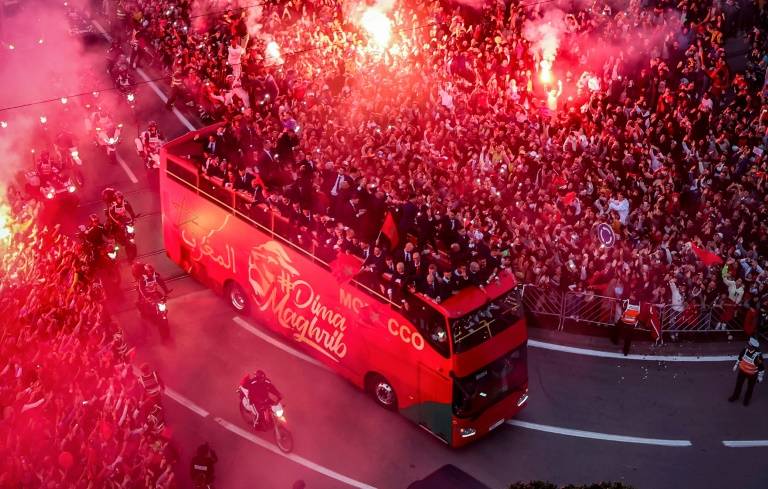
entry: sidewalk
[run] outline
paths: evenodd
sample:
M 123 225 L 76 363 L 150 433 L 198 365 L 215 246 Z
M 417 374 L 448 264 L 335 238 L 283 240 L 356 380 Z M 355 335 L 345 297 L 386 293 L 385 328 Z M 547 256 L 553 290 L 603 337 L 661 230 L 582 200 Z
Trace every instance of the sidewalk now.
M 637 332 L 637 340 L 632 342 L 630 354 L 637 355 L 690 356 L 710 356 L 733 355 L 735 359 L 739 352 L 747 344 L 744 340 L 737 338 L 731 341 L 694 342 L 690 341 L 668 342 L 663 345 L 657 345 L 645 339 L 645 335 L 641 332 Z M 583 335 L 534 327 L 528 327 L 529 339 L 565 346 L 615 353 L 621 353 L 622 345 L 614 345 L 609 338 Z

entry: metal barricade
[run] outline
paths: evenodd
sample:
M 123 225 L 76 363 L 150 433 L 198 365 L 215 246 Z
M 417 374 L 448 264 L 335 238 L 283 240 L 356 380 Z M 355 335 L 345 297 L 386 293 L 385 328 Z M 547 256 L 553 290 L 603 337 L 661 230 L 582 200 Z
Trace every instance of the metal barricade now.
M 522 304 L 527 314 L 544 324 L 549 324 L 556 325 L 558 329 L 562 329 L 563 321 L 563 296 L 562 292 L 548 288 L 542 288 L 530 285 L 524 285 L 522 289 Z
M 526 284 L 520 287 L 521 302 L 528 317 L 540 326 L 556 326 L 560 331 L 568 324 L 578 324 L 602 327 L 612 327 L 621 316 L 623 308 L 622 301 L 616 298 L 597 295 L 592 293 L 566 292 Z M 694 303 L 684 304 L 653 304 L 657 311 L 662 333 L 668 333 L 674 335 L 678 333 L 708 333 L 723 332 L 730 333 L 743 331 L 744 325 L 745 309 L 735 304 L 705 305 Z M 638 329 L 649 331 L 648 319 L 638 324 Z
M 621 315 L 621 301 L 614 298 L 588 293 L 569 292 L 565 294 L 563 313 L 565 320 L 573 320 L 578 322 L 602 326 L 613 326 Z

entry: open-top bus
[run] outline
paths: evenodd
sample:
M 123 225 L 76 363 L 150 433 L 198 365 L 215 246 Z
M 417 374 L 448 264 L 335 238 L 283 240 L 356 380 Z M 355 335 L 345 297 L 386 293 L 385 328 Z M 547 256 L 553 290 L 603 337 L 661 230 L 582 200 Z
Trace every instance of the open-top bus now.
M 224 296 L 238 312 L 256 317 L 260 323 L 279 333 L 370 394 L 379 405 L 398 411 L 449 445 L 460 446 L 481 437 L 515 415 L 527 400 L 526 327 L 513 275 L 503 275 L 483 288 L 468 286 L 439 304 L 419 294 L 409 294 L 406 301 L 396 304 L 352 275 L 347 279 L 340 279 L 333 260 L 322 259 L 313 245 L 299 245 L 293 223 L 263 204 L 255 204 L 249 194 L 225 188 L 220 180 L 200 172 L 201 144 L 216 125 L 185 135 L 165 145 L 161 151 L 160 184 L 164 243 L 169 257 L 192 276 Z M 343 257 L 347 265 L 358 257 Z

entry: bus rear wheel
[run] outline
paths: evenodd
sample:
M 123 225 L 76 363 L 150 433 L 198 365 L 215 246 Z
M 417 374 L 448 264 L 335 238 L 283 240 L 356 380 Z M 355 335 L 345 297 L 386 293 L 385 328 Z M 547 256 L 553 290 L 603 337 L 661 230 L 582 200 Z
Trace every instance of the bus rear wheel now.
M 372 374 L 369 379 L 367 387 L 369 392 L 378 405 L 388 410 L 395 411 L 397 410 L 397 396 L 395 390 L 387 379 L 377 374 Z
M 237 282 L 231 281 L 225 287 L 225 297 L 233 309 L 239 313 L 244 314 L 248 314 L 249 312 L 250 306 L 248 297 L 245 291 Z

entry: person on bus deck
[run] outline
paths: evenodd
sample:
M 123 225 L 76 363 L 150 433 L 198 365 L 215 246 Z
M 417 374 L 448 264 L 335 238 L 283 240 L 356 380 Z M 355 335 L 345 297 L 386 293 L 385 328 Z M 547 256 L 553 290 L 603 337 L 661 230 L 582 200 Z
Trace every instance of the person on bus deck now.
M 370 253 L 364 258 L 363 269 L 364 271 L 380 276 L 384 269 L 385 257 L 381 246 L 377 245 L 373 245 Z
M 422 255 L 419 253 L 414 253 L 410 267 L 406 264 L 408 271 L 413 277 L 417 281 L 423 281 L 428 269 L 428 266 L 422 258 Z
M 202 173 L 209 177 L 220 177 L 220 161 L 218 156 L 204 153 L 204 159 L 201 168 Z
M 467 268 L 466 264 L 462 263 L 457 266 L 454 271 L 452 275 L 452 280 L 454 284 L 454 289 L 459 291 L 471 284 L 470 280 L 467 273 Z
M 439 280 L 439 284 L 441 287 L 441 300 L 445 300 L 452 296 L 457 290 L 456 286 L 453 280 L 453 272 L 449 269 L 443 270 L 442 275 Z
M 419 254 L 412 242 L 406 242 L 402 248 L 398 250 L 395 254 L 396 261 L 404 263 L 409 270 L 413 266 L 413 256 Z
M 234 189 L 237 191 L 247 191 L 251 189 L 251 181 L 255 178 L 249 173 L 247 173 L 245 168 L 242 167 L 237 170 L 237 175 L 236 180 L 234 184 Z
M 435 275 L 428 274 L 423 282 L 417 287 L 417 291 L 423 294 L 438 303 L 441 301 L 441 288 L 436 280 Z

